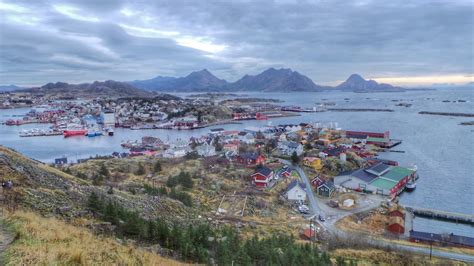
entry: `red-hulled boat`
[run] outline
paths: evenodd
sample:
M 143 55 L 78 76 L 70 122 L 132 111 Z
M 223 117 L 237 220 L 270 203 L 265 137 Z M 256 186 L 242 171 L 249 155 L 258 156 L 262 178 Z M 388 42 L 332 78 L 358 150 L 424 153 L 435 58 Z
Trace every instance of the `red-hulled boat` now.
M 71 129 L 67 130 L 63 130 L 65 131 L 63 133 L 64 137 L 77 136 L 84 136 L 87 132 L 87 130 L 85 129 Z

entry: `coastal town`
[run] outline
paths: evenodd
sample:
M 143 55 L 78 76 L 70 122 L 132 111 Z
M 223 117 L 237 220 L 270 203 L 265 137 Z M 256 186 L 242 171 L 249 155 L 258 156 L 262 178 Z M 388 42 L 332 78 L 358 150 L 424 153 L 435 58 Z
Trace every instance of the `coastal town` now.
M 474 94 L 474 1 L 366 1 L 170 1 L 0 0 L 0 265 L 133 265 L 300 266 L 432 265 L 455 266 L 474 265 L 474 167 L 473 158 Z
M 19 131 L 19 137 L 37 137 L 62 136 L 66 138 L 120 138 L 121 130 L 144 131 L 142 137 L 135 139 L 124 139 L 113 153 L 74 159 L 59 155 L 52 165 L 60 170 L 90 181 L 96 186 L 124 192 L 172 198 L 195 210 L 217 228 L 224 224 L 234 225 L 242 234 L 252 234 L 257 230 L 264 235 L 276 232 L 294 234 L 303 242 L 316 243 L 323 249 L 331 249 L 331 243 L 366 233 L 369 238 L 353 245 L 379 245 L 389 243 L 402 249 L 411 243 L 423 245 L 436 243 L 440 248 L 470 248 L 474 246 L 473 238 L 454 234 L 447 236 L 414 228 L 413 220 L 418 217 L 472 225 L 474 220 L 468 215 L 407 206 L 398 202 L 402 193 L 416 193 L 418 176 L 417 165 L 399 165 L 398 161 L 382 159 L 381 154 L 406 152 L 396 149 L 403 141 L 391 135 L 390 129 L 380 132 L 351 130 L 338 127 L 337 123 L 303 122 L 296 124 L 277 124 L 280 118 L 298 116 L 303 113 L 312 113 L 350 111 L 393 112 L 393 110 L 363 108 L 355 109 L 334 108 L 335 103 L 328 101 L 316 102 L 313 108 L 285 105 L 277 100 L 262 98 L 251 98 L 240 95 L 207 93 L 180 97 L 164 94 L 150 98 L 97 98 L 84 100 L 76 99 L 60 100 L 28 95 L 21 101 L 11 99 L 23 94 L 11 93 L 3 102 L 3 108 L 30 108 L 26 115 L 4 120 L 4 126 L 20 127 L 24 125 L 45 124 L 40 128 Z M 189 137 L 161 138 L 155 134 L 155 130 L 181 131 L 189 130 Z M 187 188 L 176 189 L 172 183 L 181 180 L 199 185 L 199 189 Z M 244 126 L 246 120 L 264 120 L 257 126 Z M 237 129 L 225 129 L 225 125 L 235 125 Z

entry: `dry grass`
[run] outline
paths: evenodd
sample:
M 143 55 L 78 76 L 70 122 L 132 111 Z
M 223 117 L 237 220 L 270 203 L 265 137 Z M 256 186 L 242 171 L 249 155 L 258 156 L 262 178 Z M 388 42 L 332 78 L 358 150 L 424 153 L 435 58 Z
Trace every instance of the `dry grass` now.
M 374 213 L 365 217 L 359 222 L 357 216 L 353 215 L 348 216 L 340 220 L 336 224 L 336 226 L 346 231 L 352 231 L 361 232 L 373 235 L 381 235 L 385 233 L 388 220 L 388 216 L 378 213 Z
M 182 263 L 130 246 L 121 245 L 111 238 L 105 238 L 96 236 L 87 230 L 82 228 L 72 226 L 54 218 L 44 218 L 30 212 L 17 212 L 7 217 L 7 222 L 12 225 L 13 229 L 17 235 L 15 242 L 9 247 L 6 253 L 6 257 L 7 265 L 182 265 Z
M 429 257 L 418 255 L 404 255 L 400 253 L 394 252 L 387 252 L 382 250 L 374 249 L 359 250 L 353 249 L 338 249 L 330 253 L 332 257 L 343 257 L 347 260 L 353 260 L 357 261 L 357 266 L 370 265 L 439 265 L 468 265 L 468 264 L 456 261 L 452 261 L 433 257 L 430 262 Z

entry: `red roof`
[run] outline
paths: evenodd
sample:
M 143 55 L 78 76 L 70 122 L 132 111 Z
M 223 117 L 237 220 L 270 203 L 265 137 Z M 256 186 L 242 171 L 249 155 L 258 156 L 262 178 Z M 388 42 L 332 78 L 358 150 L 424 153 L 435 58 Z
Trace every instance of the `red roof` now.
M 310 240 L 316 236 L 316 233 L 314 229 L 306 228 L 308 229 L 304 229 L 302 236 L 309 240 Z

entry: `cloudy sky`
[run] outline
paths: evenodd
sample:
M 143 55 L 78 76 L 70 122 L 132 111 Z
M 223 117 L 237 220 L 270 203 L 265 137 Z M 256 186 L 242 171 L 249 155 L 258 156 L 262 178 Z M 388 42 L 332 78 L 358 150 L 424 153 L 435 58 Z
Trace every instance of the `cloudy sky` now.
M 256 74 L 269 67 L 291 68 L 310 77 L 318 84 L 336 84 L 354 72 L 365 77 L 400 85 L 421 85 L 435 83 L 465 83 L 473 80 L 474 68 L 474 14 L 472 0 L 427 1 L 423 0 L 372 0 L 280 1 L 238 0 L 220 1 L 173 0 L 165 1 L 88 0 L 78 1 L 72 0 L 54 1 L 0 0 L 0 84 L 39 85 L 52 81 L 81 82 L 110 79 L 121 80 L 147 79 L 159 75 L 183 76 L 192 71 L 207 68 L 218 77 L 233 81 L 245 74 Z

